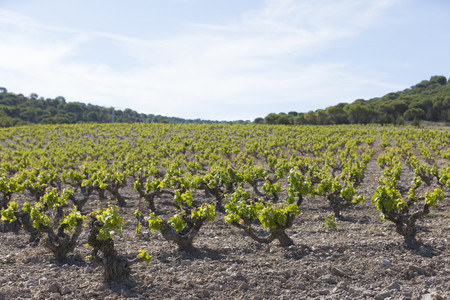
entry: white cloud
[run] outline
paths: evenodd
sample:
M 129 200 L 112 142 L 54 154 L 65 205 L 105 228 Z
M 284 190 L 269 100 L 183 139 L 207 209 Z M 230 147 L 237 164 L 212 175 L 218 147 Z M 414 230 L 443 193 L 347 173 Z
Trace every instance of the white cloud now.
M 377 16 L 390 5 L 391 1 L 267 1 L 263 9 L 250 11 L 243 15 L 239 24 L 192 24 L 192 33 L 155 40 L 138 39 L 112 33 L 80 31 L 72 28 L 56 28 L 5 10 L 0 10 L 0 26 L 10 29 L 9 38 L 0 40 L 0 80 L 5 87 L 16 92 L 26 93 L 36 92 L 47 97 L 63 95 L 70 101 L 86 101 L 101 105 L 135 109 L 141 112 L 193 118 L 218 119 L 251 119 L 275 111 L 304 110 L 317 109 L 318 102 L 323 107 L 338 101 L 337 97 L 351 95 L 353 87 L 349 83 L 360 82 L 369 89 L 380 85 L 376 79 L 364 79 L 350 73 L 352 69 L 347 63 L 337 63 L 331 60 L 310 61 L 311 56 L 321 52 L 335 41 L 353 37 L 377 20 Z M 88 42 L 101 38 L 113 41 L 121 58 L 135 62 L 124 68 L 118 68 L 114 61 L 98 63 L 84 60 L 80 54 Z

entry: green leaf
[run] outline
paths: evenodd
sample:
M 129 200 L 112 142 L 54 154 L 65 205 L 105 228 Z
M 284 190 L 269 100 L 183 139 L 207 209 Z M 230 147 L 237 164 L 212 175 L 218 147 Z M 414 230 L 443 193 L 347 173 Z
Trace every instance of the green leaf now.
M 151 212 L 148 218 L 148 223 L 149 227 L 152 231 L 156 231 L 161 229 L 162 227 L 162 221 L 161 217 L 155 215 L 155 213 Z
M 143 258 L 145 263 L 148 264 L 149 264 L 149 263 L 151 256 L 149 255 L 148 254 L 145 250 L 141 250 L 141 249 L 137 251 L 139 251 L 139 255 L 138 253 L 137 257 L 142 258 Z

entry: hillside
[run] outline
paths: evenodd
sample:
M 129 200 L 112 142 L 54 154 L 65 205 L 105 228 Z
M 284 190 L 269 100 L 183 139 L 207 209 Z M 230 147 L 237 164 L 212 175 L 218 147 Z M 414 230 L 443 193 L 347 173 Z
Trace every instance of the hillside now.
M 450 122 L 450 83 L 445 76 L 432 76 L 429 80 L 425 80 L 403 91 L 389 93 L 381 97 L 373 98 L 369 100 L 359 99 L 351 103 L 342 103 L 322 109 L 305 113 L 291 111 L 287 113 L 271 113 L 264 118 L 256 118 L 253 123 L 268 124 L 318 125 L 371 123 L 386 124 L 402 124 L 409 122 L 429 121 L 434 122 Z M 187 119 L 150 114 L 139 113 L 130 109 L 116 110 L 112 108 L 78 102 L 66 102 L 65 97 L 57 97 L 53 99 L 41 97 L 34 93 L 27 97 L 21 94 L 14 94 L 0 87 L 0 127 L 6 127 L 33 124 L 63 124 L 86 123 L 109 123 L 113 122 L 124 123 L 144 122 L 155 123 L 248 123 L 242 120 L 230 122 L 195 119 Z
M 358 99 L 350 104 L 342 103 L 322 109 L 305 113 L 298 113 L 294 111 L 287 113 L 272 113 L 263 118 L 259 118 L 255 119 L 254 123 L 277 124 L 310 124 L 314 125 L 371 123 L 390 124 L 402 124 L 409 121 L 413 121 L 450 122 L 450 82 L 443 76 L 432 76 L 429 80 L 425 80 L 407 89 L 397 92 L 389 93 L 381 97 L 368 100 Z
M 53 99 L 41 97 L 34 93 L 27 97 L 21 94 L 9 93 L 6 88 L 0 87 L 0 127 L 7 127 L 31 124 L 63 124 L 86 123 L 111 123 L 114 117 L 114 122 L 123 123 L 145 122 L 152 123 L 219 123 L 219 121 L 215 121 L 196 119 L 193 120 L 187 119 L 150 114 L 139 113 L 131 109 L 119 110 L 110 107 L 106 107 L 78 102 L 66 102 L 65 97 L 57 97 Z M 241 123 L 244 121 L 237 121 Z

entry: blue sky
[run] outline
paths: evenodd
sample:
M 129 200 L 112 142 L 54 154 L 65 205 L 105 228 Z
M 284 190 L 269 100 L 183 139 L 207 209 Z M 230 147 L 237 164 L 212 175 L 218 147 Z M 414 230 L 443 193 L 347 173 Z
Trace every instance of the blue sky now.
M 76 0 L 0 0 L 0 85 L 12 92 L 28 95 L 34 93 L 47 98 L 63 96 L 68 100 L 121 108 L 131 108 L 139 112 L 181 117 L 223 120 L 252 120 L 272 112 L 307 112 L 343 102 L 351 102 L 359 98 L 368 99 L 407 88 L 434 75 L 450 76 L 450 43 L 448 28 L 450 17 L 450 1 L 440 0 L 209 0 Z

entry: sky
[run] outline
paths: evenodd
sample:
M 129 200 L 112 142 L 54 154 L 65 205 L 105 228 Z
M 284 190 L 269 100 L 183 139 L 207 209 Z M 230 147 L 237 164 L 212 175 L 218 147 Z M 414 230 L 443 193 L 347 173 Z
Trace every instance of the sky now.
M 225 120 L 253 120 L 273 112 L 308 112 L 344 102 L 350 103 L 357 99 L 368 99 L 408 88 L 435 75 L 450 76 L 450 43 L 448 24 L 450 17 L 450 1 L 442 0 L 151 0 L 0 0 L 0 86 L 11 92 L 28 96 L 33 92 L 44 98 L 64 97 L 68 102 L 80 102 L 120 109 L 130 108 L 141 113 L 194 119 Z

